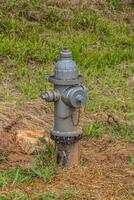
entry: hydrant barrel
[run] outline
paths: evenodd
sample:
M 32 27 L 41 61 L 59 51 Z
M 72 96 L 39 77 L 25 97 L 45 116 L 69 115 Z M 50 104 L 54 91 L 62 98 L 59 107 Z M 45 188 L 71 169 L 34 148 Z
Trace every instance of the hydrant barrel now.
M 49 102 L 54 102 L 54 125 L 51 131 L 51 138 L 55 141 L 57 148 L 57 162 L 62 166 L 70 166 L 78 164 L 78 142 L 82 137 L 82 133 L 78 131 L 77 127 L 79 122 L 79 114 L 81 106 L 86 104 L 87 100 L 87 95 L 88 89 L 82 85 L 83 78 L 78 72 L 77 65 L 72 59 L 72 54 L 69 50 L 65 50 L 60 53 L 60 59 L 55 65 L 54 75 L 50 76 L 48 80 L 54 85 L 54 90 L 47 92 L 43 95 L 43 99 Z

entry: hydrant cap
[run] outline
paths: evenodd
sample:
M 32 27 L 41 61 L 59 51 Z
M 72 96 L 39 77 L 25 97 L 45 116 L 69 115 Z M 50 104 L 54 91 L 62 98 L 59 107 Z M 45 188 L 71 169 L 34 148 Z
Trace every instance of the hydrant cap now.
M 72 59 L 72 52 L 68 50 L 64 50 L 60 52 L 60 58 L 63 59 L 65 58 Z
M 60 60 L 56 63 L 55 64 L 55 77 L 58 81 L 58 79 L 63 80 L 70 80 L 77 79 L 78 77 L 78 72 L 76 64 L 72 59 L 72 52 L 68 50 L 62 50 L 64 51 L 60 52 Z

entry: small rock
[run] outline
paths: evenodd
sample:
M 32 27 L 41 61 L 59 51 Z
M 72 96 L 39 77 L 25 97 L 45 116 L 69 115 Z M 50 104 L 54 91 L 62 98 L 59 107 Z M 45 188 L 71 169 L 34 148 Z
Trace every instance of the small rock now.
M 131 85 L 134 85 L 134 76 L 130 77 L 129 76 L 129 81 Z
M 3 129 L 7 132 L 9 132 L 12 128 L 12 127 L 16 125 L 16 121 L 9 121 L 11 122 L 7 122 L 3 124 Z
M 21 148 L 24 152 L 28 154 L 32 154 L 36 152 L 39 148 L 46 144 L 52 143 L 51 139 L 47 136 L 45 136 L 44 130 L 37 130 L 33 131 L 29 130 L 18 130 L 16 136 L 16 142 Z M 40 141 L 45 141 L 43 142 Z
M 119 118 L 110 114 L 108 114 L 107 122 L 111 125 L 114 125 L 112 126 L 117 125 L 119 124 Z

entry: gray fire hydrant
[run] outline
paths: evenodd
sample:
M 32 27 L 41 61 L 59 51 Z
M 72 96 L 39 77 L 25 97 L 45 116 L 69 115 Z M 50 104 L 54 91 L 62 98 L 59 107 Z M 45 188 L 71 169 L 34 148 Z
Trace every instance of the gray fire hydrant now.
M 82 138 L 82 134 L 77 130 L 77 126 L 79 122 L 79 114 L 80 110 L 79 110 L 82 105 L 86 104 L 87 99 L 87 95 L 88 89 L 80 84 L 83 82 L 83 77 L 78 73 L 76 64 L 72 59 L 72 54 L 69 50 L 65 50 L 60 53 L 60 60 L 55 64 L 55 68 L 54 75 L 48 77 L 48 81 L 54 85 L 54 90 L 45 93 L 42 97 L 44 99 L 48 102 L 54 102 L 54 126 L 51 132 L 51 139 L 55 141 L 56 145 L 57 153 L 57 163 L 63 166 L 70 166 L 77 165 L 79 160 L 78 147 L 78 141 Z

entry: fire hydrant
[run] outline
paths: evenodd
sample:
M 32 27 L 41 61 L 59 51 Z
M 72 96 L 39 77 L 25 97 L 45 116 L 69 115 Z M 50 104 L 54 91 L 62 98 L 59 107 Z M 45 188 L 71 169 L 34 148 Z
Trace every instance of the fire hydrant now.
M 57 163 L 64 167 L 65 166 L 71 166 L 78 165 L 79 159 L 78 145 L 78 141 L 82 138 L 82 133 L 77 130 L 78 128 L 80 107 L 86 103 L 87 99 L 87 95 L 88 89 L 84 86 L 82 86 L 83 78 L 78 72 L 76 64 L 72 59 L 72 54 L 69 50 L 65 50 L 60 53 L 60 59 L 55 65 L 54 75 L 49 76 L 48 81 L 54 85 L 54 90 L 46 92 L 42 97 L 44 99 L 48 102 L 54 102 L 54 126 L 51 132 L 51 139 L 55 141 L 56 145 Z

